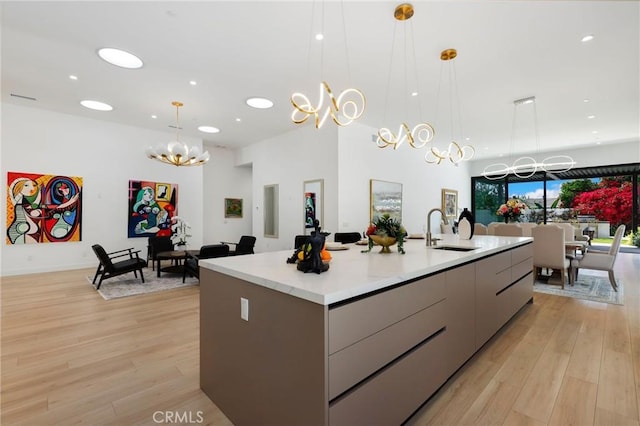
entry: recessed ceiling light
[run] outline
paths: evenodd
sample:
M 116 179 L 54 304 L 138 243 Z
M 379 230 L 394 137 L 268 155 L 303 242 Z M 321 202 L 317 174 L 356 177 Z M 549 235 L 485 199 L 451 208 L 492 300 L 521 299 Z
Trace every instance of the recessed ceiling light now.
M 589 119 L 594 119 L 595 117 L 595 115 L 590 115 L 586 117 Z
M 322 40 L 323 40 L 324 37 L 323 34 L 319 33 L 315 35 L 315 39 L 319 41 Z
M 590 101 L 590 99 L 583 99 L 584 104 L 585 103 L 589 103 Z
M 69 79 L 74 80 L 78 80 L 78 77 L 74 75 L 69 75 Z
M 599 131 L 596 130 L 592 131 L 592 134 L 598 134 L 598 132 Z
M 242 121 L 241 118 L 236 118 L 235 121 L 237 122 L 241 122 Z
M 594 36 L 591 34 L 583 36 L 581 40 L 582 42 L 586 42 L 590 41 L 594 39 Z
M 465 140 L 468 141 L 470 140 L 470 137 L 466 137 Z
M 219 133 L 220 131 L 221 130 L 217 128 L 212 126 L 200 126 L 199 125 L 198 130 L 205 133 Z
M 114 110 L 112 106 L 102 102 L 91 100 L 84 100 L 80 102 L 82 106 L 93 110 L 104 111 L 109 111 Z
M 246 100 L 247 105 L 248 105 L 254 108 L 261 109 L 267 109 L 272 107 L 273 106 L 273 102 L 271 100 L 264 98 L 257 97 L 253 97 Z
M 143 67 L 143 61 L 136 56 L 128 52 L 119 49 L 113 48 L 102 48 L 98 50 L 98 55 L 104 60 L 110 63 L 110 64 L 129 69 L 135 69 Z
M 414 97 L 418 96 L 418 92 L 413 92 L 412 91 L 411 96 Z
M 157 119 L 157 115 L 151 115 L 152 120 L 153 119 Z
M 192 79 L 189 83 L 190 85 L 195 86 L 197 85 L 197 82 L 193 80 Z

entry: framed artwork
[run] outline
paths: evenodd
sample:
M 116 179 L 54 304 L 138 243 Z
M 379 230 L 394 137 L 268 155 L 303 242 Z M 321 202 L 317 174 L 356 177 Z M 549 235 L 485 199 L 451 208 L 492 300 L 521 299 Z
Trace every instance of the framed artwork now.
M 456 190 L 442 188 L 442 210 L 447 218 L 455 220 L 457 216 L 458 206 L 458 191 Z
M 225 198 L 225 218 L 242 218 L 243 212 L 242 204 L 244 200 L 235 198 Z
M 178 196 L 178 184 L 162 183 L 150 181 L 144 181 L 130 180 L 128 190 L 128 238 L 158 236 L 171 236 L 171 218 L 178 214 L 177 206 Z
M 81 240 L 81 223 L 83 178 L 78 177 L 16 172 L 7 172 L 7 180 L 6 245 L 17 245 L 39 243 L 77 242 Z
M 402 183 L 397 183 L 370 179 L 370 221 L 372 222 L 377 217 L 387 213 L 393 218 L 394 218 L 401 222 L 402 218 Z
M 315 228 L 315 220 L 319 221 L 320 226 L 323 226 L 323 192 L 324 180 L 322 179 L 303 181 L 303 195 L 304 227 L 304 234 L 309 235 Z

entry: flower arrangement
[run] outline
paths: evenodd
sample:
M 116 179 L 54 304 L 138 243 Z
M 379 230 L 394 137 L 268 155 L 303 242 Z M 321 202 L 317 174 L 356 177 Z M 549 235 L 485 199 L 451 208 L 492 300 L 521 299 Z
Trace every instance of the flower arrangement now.
M 174 245 L 183 246 L 187 244 L 187 238 L 193 236 L 188 232 L 191 228 L 188 222 L 184 221 L 181 217 L 177 216 L 173 216 L 171 219 L 172 224 L 171 227 L 171 240 Z
M 368 248 L 369 249 L 363 252 L 369 252 L 373 246 L 374 242 L 371 236 L 387 237 L 396 238 L 399 253 L 404 254 L 405 252 L 403 248 L 404 237 L 408 234 L 400 221 L 390 217 L 388 213 L 383 214 L 383 215 L 376 217 L 371 225 L 366 229 L 366 235 L 369 237 Z
M 526 204 L 520 200 L 514 197 L 510 199 L 504 204 L 502 204 L 496 212 L 497 215 L 512 219 L 517 220 L 523 213 L 527 208 Z

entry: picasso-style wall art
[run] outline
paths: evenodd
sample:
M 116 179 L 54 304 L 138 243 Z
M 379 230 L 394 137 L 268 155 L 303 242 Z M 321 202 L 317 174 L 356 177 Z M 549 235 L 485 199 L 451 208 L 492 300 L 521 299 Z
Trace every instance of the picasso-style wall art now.
M 171 218 L 177 214 L 178 188 L 177 184 L 130 180 L 128 192 L 128 237 L 171 236 Z
M 7 172 L 7 220 L 6 245 L 14 245 L 40 243 L 75 242 L 81 241 L 81 218 L 82 178 L 65 176 L 16 172 Z

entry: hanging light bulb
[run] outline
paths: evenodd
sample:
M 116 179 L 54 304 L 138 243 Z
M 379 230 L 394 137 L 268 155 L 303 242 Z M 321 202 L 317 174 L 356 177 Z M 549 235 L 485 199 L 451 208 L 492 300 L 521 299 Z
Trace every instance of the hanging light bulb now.
M 209 161 L 210 157 L 208 151 L 202 152 L 198 146 L 193 146 L 189 148 L 187 145 L 180 141 L 179 136 L 180 131 L 179 116 L 179 108 L 183 106 L 183 103 L 175 101 L 171 104 L 176 107 L 176 140 L 165 145 L 160 144 L 155 147 L 148 147 L 145 152 L 148 158 L 153 159 L 168 164 L 179 166 L 195 166 L 202 165 Z

